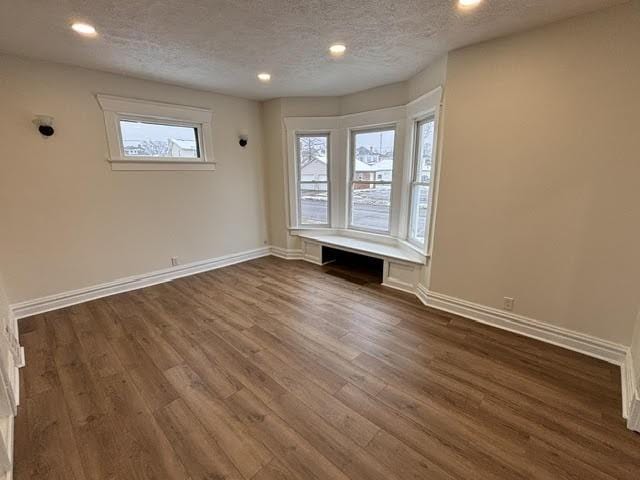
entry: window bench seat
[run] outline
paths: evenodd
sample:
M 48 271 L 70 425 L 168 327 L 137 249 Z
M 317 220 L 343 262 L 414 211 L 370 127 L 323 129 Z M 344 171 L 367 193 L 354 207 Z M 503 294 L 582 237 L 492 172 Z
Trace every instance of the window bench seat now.
M 335 231 L 321 232 L 309 230 L 302 230 L 291 233 L 301 238 L 302 244 L 302 255 L 304 260 L 321 265 L 325 263 L 323 259 L 323 247 L 329 247 L 335 249 L 356 253 L 384 260 L 383 285 L 413 293 L 421 272 L 427 261 L 427 257 L 393 239 L 385 238 L 380 241 L 364 238 L 359 238 L 357 233 L 351 234 L 336 233 Z
M 425 264 L 425 256 L 407 247 L 403 247 L 397 244 L 389 244 L 358 238 L 336 233 L 305 233 L 298 233 L 298 236 L 304 239 L 335 248 L 371 256 L 384 259 L 386 258 L 420 264 Z

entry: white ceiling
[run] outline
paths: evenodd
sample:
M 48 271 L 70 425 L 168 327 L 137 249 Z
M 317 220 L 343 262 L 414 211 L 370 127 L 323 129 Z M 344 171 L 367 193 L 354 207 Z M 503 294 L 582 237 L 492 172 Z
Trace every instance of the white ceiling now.
M 458 47 L 620 3 L 626 0 L 486 0 L 472 12 L 459 12 L 455 0 L 92 0 L 0 0 L 0 51 L 208 90 L 259 99 L 283 96 L 340 95 L 407 79 L 444 52 Z M 87 21 L 97 28 L 99 36 L 93 39 L 80 37 L 69 29 L 70 22 L 77 20 Z M 327 50 L 333 42 L 344 42 L 349 49 L 342 60 L 331 60 Z M 272 73 L 272 82 L 266 86 L 255 78 L 260 70 Z

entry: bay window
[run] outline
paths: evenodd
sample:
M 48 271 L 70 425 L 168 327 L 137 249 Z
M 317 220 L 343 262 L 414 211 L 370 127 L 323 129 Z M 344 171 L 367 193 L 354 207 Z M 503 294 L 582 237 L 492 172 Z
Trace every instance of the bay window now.
M 348 238 L 354 245 L 381 246 L 388 250 L 406 252 L 407 257 L 418 256 L 424 259 L 431 254 L 429 245 L 432 211 L 437 188 L 437 153 L 438 121 L 443 89 L 438 88 L 404 105 L 343 115 L 307 117 L 284 117 L 286 148 L 287 188 L 285 195 L 288 217 L 287 221 L 289 234 L 303 238 L 336 236 Z

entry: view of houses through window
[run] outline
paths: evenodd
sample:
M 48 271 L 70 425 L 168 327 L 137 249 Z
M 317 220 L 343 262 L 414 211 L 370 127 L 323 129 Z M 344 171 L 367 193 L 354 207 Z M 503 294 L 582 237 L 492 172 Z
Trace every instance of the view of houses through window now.
M 300 207 L 299 220 L 300 225 L 329 225 L 329 203 L 328 194 L 329 190 L 328 175 L 329 170 L 328 161 L 328 152 L 329 138 L 327 134 L 322 135 L 298 135 L 297 140 L 299 196 Z
M 120 124 L 123 152 L 126 157 L 155 157 L 176 158 L 195 159 L 200 158 L 197 127 L 144 122 L 132 120 L 120 120 Z
M 433 150 L 435 119 L 432 117 L 417 122 L 417 132 L 414 162 L 412 188 L 412 197 L 411 212 L 409 234 L 409 241 L 422 246 L 425 242 L 427 234 L 431 183 L 432 179 Z
M 390 232 L 392 182 L 393 178 L 395 128 L 381 129 L 351 132 L 350 195 L 349 227 L 379 233 Z M 329 134 L 298 134 L 296 138 L 299 215 L 298 223 L 302 226 L 330 226 Z M 432 116 L 416 123 L 416 145 L 414 157 L 408 240 L 423 247 L 427 235 L 431 184 L 432 178 L 433 149 L 435 121 Z
M 391 198 L 391 185 L 393 173 L 395 129 L 384 129 L 384 130 L 352 132 L 352 169 L 350 225 L 355 228 L 379 232 L 388 232 L 390 228 Z

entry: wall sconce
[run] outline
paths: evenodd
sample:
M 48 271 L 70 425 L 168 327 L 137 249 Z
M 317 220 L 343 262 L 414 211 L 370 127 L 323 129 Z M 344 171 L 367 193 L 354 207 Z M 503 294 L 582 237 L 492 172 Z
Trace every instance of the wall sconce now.
M 242 131 L 239 135 L 239 145 L 244 148 L 245 147 L 247 146 L 248 142 L 248 133 L 244 131 Z
M 53 117 L 45 115 L 37 115 L 33 122 L 37 126 L 39 133 L 45 137 L 49 137 L 53 135 L 55 131 L 53 127 Z

